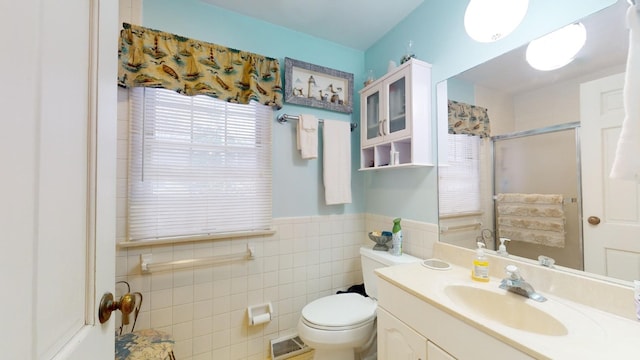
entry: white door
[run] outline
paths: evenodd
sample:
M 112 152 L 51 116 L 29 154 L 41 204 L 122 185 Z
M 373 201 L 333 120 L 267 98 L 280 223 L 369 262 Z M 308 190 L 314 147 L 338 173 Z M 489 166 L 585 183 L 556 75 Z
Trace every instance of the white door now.
M 0 12 L 3 48 L 0 64 L 2 71 L 0 122 L 0 223 L 2 263 L 3 307 L 2 321 L 4 329 L 0 346 L 4 359 L 113 359 L 114 320 L 101 325 L 97 319 L 97 306 L 103 293 L 114 289 L 116 85 L 118 3 L 111 0 L 22 0 L 5 2 Z
M 609 177 L 624 116 L 623 98 L 624 73 L 581 84 L 581 136 L 582 170 L 584 261 L 586 271 L 625 280 L 640 279 L 640 195 L 638 185 L 634 182 L 610 179 Z

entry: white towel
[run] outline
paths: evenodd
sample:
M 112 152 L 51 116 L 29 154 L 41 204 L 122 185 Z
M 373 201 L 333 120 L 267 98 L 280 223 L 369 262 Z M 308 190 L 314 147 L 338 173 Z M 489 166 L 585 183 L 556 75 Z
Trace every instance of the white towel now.
M 627 11 L 627 24 L 629 28 L 629 47 L 623 94 L 625 114 L 610 176 L 612 179 L 632 180 L 640 182 L 640 138 L 640 103 L 638 99 L 640 96 L 640 9 L 639 5 L 631 5 Z
M 323 176 L 325 191 L 325 199 L 327 205 L 352 203 L 351 186 L 351 146 L 350 142 L 351 130 L 349 122 L 330 120 L 324 120 L 323 133 Z
M 302 159 L 314 159 L 318 157 L 318 121 L 315 116 L 308 114 L 301 114 L 299 118 L 297 126 L 297 147 L 301 152 Z

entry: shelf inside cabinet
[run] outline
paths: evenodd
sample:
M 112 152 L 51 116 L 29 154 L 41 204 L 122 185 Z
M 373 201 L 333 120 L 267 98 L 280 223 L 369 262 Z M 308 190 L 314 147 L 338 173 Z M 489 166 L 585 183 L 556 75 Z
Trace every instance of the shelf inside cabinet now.
M 390 169 L 414 168 L 418 168 L 433 167 L 433 165 L 429 164 L 408 163 L 408 164 L 393 165 L 376 167 L 361 168 L 357 170 L 360 171 L 372 171 Z
M 416 161 L 413 153 L 412 138 L 407 138 L 396 141 L 363 148 L 361 150 L 361 166 L 359 170 L 363 171 L 368 170 L 416 167 L 434 166 L 433 164 Z M 392 155 L 397 152 L 397 155 Z

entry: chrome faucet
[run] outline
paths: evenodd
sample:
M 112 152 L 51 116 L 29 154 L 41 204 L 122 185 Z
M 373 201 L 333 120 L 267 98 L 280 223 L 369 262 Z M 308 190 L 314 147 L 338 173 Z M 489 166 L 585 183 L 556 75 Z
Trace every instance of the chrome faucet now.
M 543 302 L 547 300 L 545 297 L 537 293 L 531 285 L 523 279 L 519 272 L 518 268 L 514 265 L 508 265 L 505 269 L 507 277 L 502 280 L 499 287 L 506 290 L 514 293 L 531 299 L 539 302 Z

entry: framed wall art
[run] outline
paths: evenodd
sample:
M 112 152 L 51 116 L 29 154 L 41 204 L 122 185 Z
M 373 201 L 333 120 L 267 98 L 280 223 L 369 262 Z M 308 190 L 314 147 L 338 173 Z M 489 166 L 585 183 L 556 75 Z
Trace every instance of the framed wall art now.
M 353 105 L 353 74 L 289 58 L 285 58 L 285 102 L 300 105 L 347 113 L 352 113 Z

